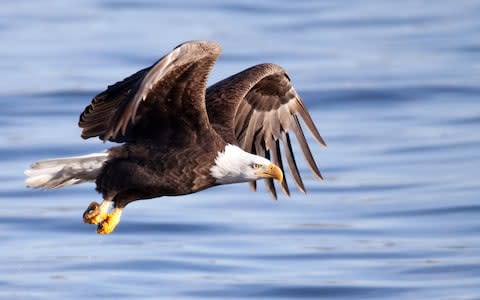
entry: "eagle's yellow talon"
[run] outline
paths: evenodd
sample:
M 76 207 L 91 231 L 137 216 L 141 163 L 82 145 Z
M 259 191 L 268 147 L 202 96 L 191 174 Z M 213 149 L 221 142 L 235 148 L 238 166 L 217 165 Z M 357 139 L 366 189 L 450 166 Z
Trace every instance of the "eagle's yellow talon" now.
M 106 218 L 100 223 L 99 224 L 97 228 L 97 233 L 100 234 L 108 234 L 114 231 L 114 230 L 120 221 L 121 214 L 123 210 L 119 208 L 115 208 L 112 212 L 112 213 L 106 215 Z
M 83 215 L 83 219 L 85 223 L 90 224 L 98 224 L 105 220 L 107 216 L 108 209 L 110 205 L 111 201 L 103 201 L 100 205 L 96 202 L 93 202 L 88 206 Z
M 87 208 L 84 213 L 83 215 L 83 219 L 85 223 L 92 224 L 96 224 L 95 222 L 97 218 L 100 213 L 100 205 L 96 202 L 92 202 Z

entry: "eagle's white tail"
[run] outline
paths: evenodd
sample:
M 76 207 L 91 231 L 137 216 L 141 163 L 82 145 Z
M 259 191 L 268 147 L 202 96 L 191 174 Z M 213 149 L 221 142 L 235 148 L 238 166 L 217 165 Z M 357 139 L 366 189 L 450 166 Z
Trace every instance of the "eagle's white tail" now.
M 28 177 L 25 182 L 27 187 L 36 188 L 44 188 L 46 189 L 59 188 L 84 182 L 95 181 L 96 178 L 103 164 L 107 159 L 109 153 L 103 152 L 105 153 L 95 153 L 87 155 L 46 160 L 36 162 L 30 166 L 30 168 L 25 171 L 25 175 Z

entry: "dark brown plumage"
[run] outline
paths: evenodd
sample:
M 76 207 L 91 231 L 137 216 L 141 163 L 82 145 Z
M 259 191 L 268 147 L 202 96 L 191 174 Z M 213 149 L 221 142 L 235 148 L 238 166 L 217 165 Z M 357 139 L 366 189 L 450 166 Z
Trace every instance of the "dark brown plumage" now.
M 302 101 L 293 87 L 287 73 L 279 66 L 272 64 L 260 64 L 225 79 L 206 89 L 207 78 L 220 52 L 220 48 L 216 43 L 204 41 L 193 41 L 182 44 L 152 65 L 111 86 L 96 96 L 80 116 L 79 125 L 82 129 L 82 138 L 98 137 L 102 140 L 123 144 L 109 149 L 107 153 L 37 162 L 26 174 L 32 177 L 26 180 L 28 186 L 53 188 L 79 183 L 96 178 L 97 190 L 103 194 L 104 200 L 101 206 L 93 202 L 84 214 L 85 222 L 99 224 L 98 233 L 110 233 L 119 221 L 122 208 L 132 201 L 156 197 L 188 194 L 219 184 L 241 182 L 248 182 L 256 189 L 255 179 L 264 178 L 271 195 L 277 197 L 272 178 L 280 180 L 282 190 L 289 196 L 289 189 L 281 171 L 284 159 L 298 188 L 305 193 L 305 188 L 299 173 L 291 143 L 290 132 L 295 135 L 309 167 L 318 178 L 322 178 L 305 138 L 299 119 L 301 119 L 318 142 L 325 145 Z M 112 201 L 116 210 L 111 214 L 106 214 L 106 208 Z M 262 156 L 271 159 L 272 164 Z
M 108 197 L 111 190 L 118 191 L 121 187 L 129 186 L 138 181 L 134 189 L 116 201 L 124 203 L 139 198 L 148 198 L 162 195 L 183 194 L 202 189 L 214 184 L 207 168 L 200 167 L 212 164 L 216 154 L 227 143 L 239 145 L 246 151 L 270 158 L 278 165 L 283 166 L 280 144 L 282 144 L 289 169 L 298 188 L 305 192 L 292 149 L 289 131 L 293 131 L 311 170 L 317 177 L 322 178 L 308 145 L 299 122 L 299 115 L 320 144 L 325 144 L 299 96 L 291 84 L 290 78 L 282 68 L 273 64 L 260 64 L 227 78 L 208 88 L 205 96 L 205 87 L 208 75 L 221 49 L 216 43 L 195 41 L 183 44 L 154 64 L 111 86 L 105 91 L 97 95 L 81 115 L 79 125 L 83 129 L 82 138 L 98 136 L 103 140 L 128 143 L 115 151 L 114 158 L 108 162 L 97 180 L 97 189 Z M 195 164 L 194 173 L 186 174 L 169 165 L 173 161 L 183 165 Z M 272 179 L 266 179 L 267 187 L 273 197 L 277 197 Z M 281 185 L 283 191 L 289 195 L 288 181 L 284 180 Z M 199 158 L 199 164 L 184 160 L 192 157 Z M 255 180 L 249 184 L 255 187 Z M 180 190 L 172 191 L 173 187 Z M 192 184 L 195 179 L 198 184 Z
M 201 190 L 214 185 L 215 180 L 210 174 L 210 168 L 218 152 L 222 150 L 226 144 L 210 125 L 205 105 L 205 93 L 207 77 L 221 49 L 215 43 L 201 42 L 192 42 L 181 45 L 150 67 L 140 71 L 124 80 L 113 85 L 96 97 L 80 116 L 79 126 L 83 129 L 82 138 L 98 136 L 103 140 L 127 143 L 110 152 L 111 159 L 107 161 L 96 181 L 98 190 L 107 198 L 114 199 L 116 206 L 122 207 L 134 200 L 163 196 L 187 194 Z

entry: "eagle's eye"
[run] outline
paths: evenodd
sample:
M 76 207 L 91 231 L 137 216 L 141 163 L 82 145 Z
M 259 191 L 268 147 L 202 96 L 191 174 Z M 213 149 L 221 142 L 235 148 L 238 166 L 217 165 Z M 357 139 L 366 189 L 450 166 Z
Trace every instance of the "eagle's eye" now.
M 262 167 L 262 165 L 256 163 L 252 163 L 251 167 L 252 165 L 252 168 L 257 169 Z

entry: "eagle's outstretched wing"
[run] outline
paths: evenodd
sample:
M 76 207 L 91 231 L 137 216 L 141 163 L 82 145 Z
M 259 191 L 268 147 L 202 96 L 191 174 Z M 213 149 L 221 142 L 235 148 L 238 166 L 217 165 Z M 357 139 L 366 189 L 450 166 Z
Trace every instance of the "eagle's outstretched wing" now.
M 143 138 L 156 139 L 159 143 L 172 141 L 172 133 L 193 128 L 210 128 L 205 106 L 205 89 L 208 75 L 221 50 L 216 43 L 204 41 L 192 41 L 181 44 L 150 67 L 139 71 L 127 78 L 110 86 L 103 92 L 94 97 L 91 103 L 80 116 L 79 125 L 83 129 L 82 134 L 83 139 L 97 136 L 104 141 L 108 140 L 118 142 L 135 141 Z M 184 140 L 189 138 L 188 132 L 182 132 Z
M 321 145 L 326 145 L 315 126 L 303 102 L 293 87 L 287 73 L 279 66 L 272 64 L 260 64 L 243 71 L 217 83 L 207 89 L 206 100 L 207 112 L 214 128 L 228 143 L 238 144 L 246 151 L 267 157 L 283 169 L 281 143 L 283 150 L 283 154 L 295 183 L 301 191 L 306 192 L 298 169 L 292 149 L 290 135 L 293 131 L 310 169 L 318 178 L 322 178 L 311 152 L 299 121 L 300 117 L 316 139 Z M 277 196 L 272 180 L 266 180 L 267 188 L 273 197 Z M 289 188 L 285 179 L 280 186 L 285 194 L 289 195 Z M 255 190 L 256 186 L 253 181 L 252 185 Z

